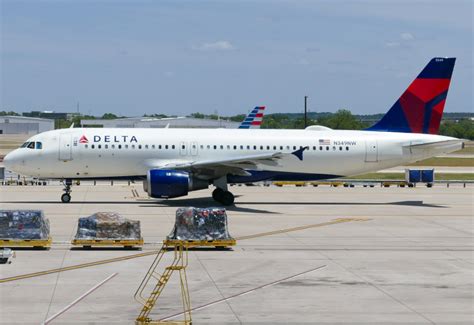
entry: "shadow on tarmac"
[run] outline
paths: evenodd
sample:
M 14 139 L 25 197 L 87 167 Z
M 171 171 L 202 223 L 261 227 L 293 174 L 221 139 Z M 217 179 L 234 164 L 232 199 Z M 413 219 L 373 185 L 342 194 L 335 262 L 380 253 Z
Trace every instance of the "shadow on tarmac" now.
M 280 214 L 280 212 L 244 207 L 241 205 L 252 206 L 268 205 L 275 206 L 291 205 L 296 206 L 404 206 L 411 207 L 434 208 L 448 208 L 442 205 L 424 203 L 423 201 L 408 201 L 386 202 L 322 202 L 268 201 L 254 201 L 246 202 L 238 201 L 237 205 L 225 206 L 226 210 L 231 211 L 251 213 Z M 149 207 L 153 208 L 158 206 L 179 208 L 184 206 L 205 207 L 222 207 L 210 198 L 182 198 L 184 199 L 160 200 L 150 200 L 122 201 L 72 201 L 68 203 L 62 203 L 59 201 L 9 201 L 3 203 L 44 204 L 57 204 L 74 205 L 81 204 L 90 205 L 94 204 L 107 205 L 131 205 L 136 204 L 140 207 Z

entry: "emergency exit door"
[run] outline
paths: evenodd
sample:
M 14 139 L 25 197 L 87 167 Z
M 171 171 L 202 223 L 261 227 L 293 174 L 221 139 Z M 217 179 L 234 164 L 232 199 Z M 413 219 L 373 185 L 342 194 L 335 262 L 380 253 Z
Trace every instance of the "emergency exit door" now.
M 62 134 L 64 135 L 60 135 L 59 144 L 59 160 L 65 161 L 72 160 L 72 135 L 70 134 Z
M 365 144 L 366 146 L 366 150 L 365 161 L 368 162 L 377 162 L 378 160 L 378 151 L 377 140 L 366 140 Z

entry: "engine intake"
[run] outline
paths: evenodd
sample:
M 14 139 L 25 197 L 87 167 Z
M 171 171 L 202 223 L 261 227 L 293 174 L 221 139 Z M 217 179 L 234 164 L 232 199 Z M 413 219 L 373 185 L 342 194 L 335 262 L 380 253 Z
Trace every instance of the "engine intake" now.
M 153 169 L 148 171 L 147 178 L 144 182 L 144 189 L 150 197 L 157 198 L 173 198 L 187 195 L 189 191 L 204 189 L 208 188 L 209 184 L 208 180 L 203 180 L 193 177 L 188 172 L 173 170 Z

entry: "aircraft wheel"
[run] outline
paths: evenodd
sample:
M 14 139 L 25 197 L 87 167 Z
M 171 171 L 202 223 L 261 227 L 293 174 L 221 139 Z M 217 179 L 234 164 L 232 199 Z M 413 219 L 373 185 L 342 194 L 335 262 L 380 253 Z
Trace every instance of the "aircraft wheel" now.
M 220 202 L 224 192 L 225 191 L 219 188 L 217 188 L 212 192 L 212 196 L 215 201 Z
M 70 194 L 66 193 L 64 193 L 61 197 L 61 201 L 64 203 L 69 203 L 71 199 L 71 198 Z
M 223 205 L 228 206 L 232 205 L 234 202 L 234 196 L 231 192 L 227 191 L 223 192 L 223 193 L 220 201 Z

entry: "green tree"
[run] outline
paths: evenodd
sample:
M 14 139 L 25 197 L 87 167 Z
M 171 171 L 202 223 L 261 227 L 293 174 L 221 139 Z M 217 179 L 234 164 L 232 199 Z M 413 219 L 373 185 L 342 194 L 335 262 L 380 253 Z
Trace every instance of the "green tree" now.
M 206 116 L 204 114 L 197 112 L 192 114 L 191 113 L 191 117 L 195 118 L 204 119 Z
M 242 122 L 246 116 L 245 114 L 241 114 L 233 116 L 232 116 L 228 119 L 235 122 Z
M 458 138 L 474 140 L 474 121 L 467 119 L 463 119 L 458 121 L 445 121 L 440 124 L 439 134 Z
M 322 117 L 318 120 L 318 124 L 334 129 L 358 130 L 362 129 L 365 125 L 358 120 L 349 110 L 341 109 L 334 114 L 330 116 Z
M 118 117 L 118 116 L 112 113 L 105 113 L 104 115 L 103 113 L 102 119 L 117 119 Z
M 21 115 L 17 113 L 12 111 L 0 111 L 0 116 L 19 116 Z

